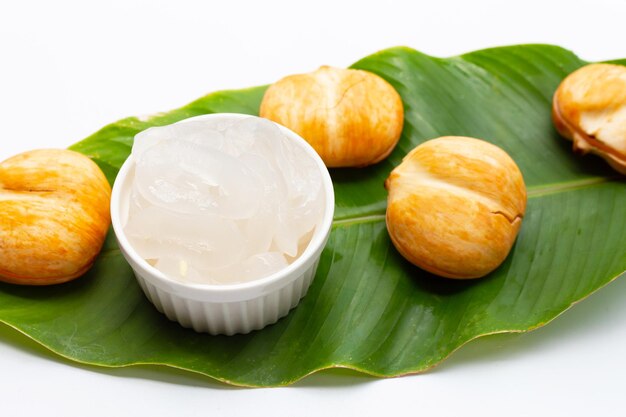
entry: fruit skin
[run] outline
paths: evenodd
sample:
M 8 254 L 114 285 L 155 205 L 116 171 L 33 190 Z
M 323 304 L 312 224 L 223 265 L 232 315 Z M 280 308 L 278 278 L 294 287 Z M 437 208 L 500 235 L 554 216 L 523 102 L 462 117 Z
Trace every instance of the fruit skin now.
M 445 277 L 465 279 L 482 277 L 497 268 L 507 256 L 519 231 L 526 206 L 527 195 L 521 171 L 505 151 L 483 140 L 465 137 L 440 137 L 426 142 L 413 149 L 393 171 L 385 182 L 385 186 L 389 192 L 386 223 L 392 242 L 401 254 L 413 264 L 431 273 Z
M 323 66 L 311 73 L 287 76 L 269 87 L 264 96 L 260 109 L 260 116 L 269 119 L 285 126 L 297 133 L 310 143 L 328 167 L 361 167 L 377 163 L 389 155 L 399 140 L 402 131 L 404 116 L 402 100 L 394 88 L 382 78 L 372 73 L 360 70 L 344 69 Z
M 102 246 L 110 224 L 109 211 L 111 188 L 100 168 L 84 155 L 68 150 L 44 149 L 21 153 L 0 163 L 0 281 L 18 284 L 43 285 L 62 283 L 83 275 L 92 265 Z
M 590 64 L 579 69 L 565 78 L 559 86 L 553 97 L 552 115 L 555 126 L 561 135 L 573 141 L 573 149 L 584 154 L 590 152 L 598 155 L 605 159 L 613 168 L 622 174 L 626 174 L 626 67 L 620 65 L 604 64 Z

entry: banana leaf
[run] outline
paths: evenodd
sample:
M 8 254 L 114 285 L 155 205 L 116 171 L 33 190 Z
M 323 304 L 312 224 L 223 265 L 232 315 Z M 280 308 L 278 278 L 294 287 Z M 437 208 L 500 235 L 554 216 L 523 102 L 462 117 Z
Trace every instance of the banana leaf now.
M 198 334 L 166 319 L 146 300 L 110 234 L 94 267 L 86 275 L 73 282 L 44 289 L 0 284 L 0 321 L 22 333 L 61 356 L 77 362 L 110 367 L 144 364 L 164 365 L 202 374 L 227 383 L 245 386 L 284 386 L 321 369 L 343 367 L 382 377 L 422 372 L 438 364 L 462 345 L 481 336 L 498 333 L 530 331 L 549 322 L 577 302 L 626 272 L 626 184 L 597 157 L 573 155 L 570 144 L 557 135 L 550 120 L 551 97 L 562 78 L 586 63 L 568 50 L 548 45 L 524 45 L 488 49 L 446 59 L 432 57 L 408 48 L 387 49 L 358 61 L 354 66 L 381 75 L 399 91 L 405 105 L 405 126 L 399 145 L 387 160 L 366 169 L 338 169 L 331 172 L 336 192 L 336 215 L 332 232 L 311 288 L 298 307 L 278 323 L 250 334 L 227 337 Z M 500 146 L 510 154 L 522 170 L 529 192 L 528 208 L 519 237 L 504 264 L 484 279 L 468 281 L 449 280 L 432 276 L 406 262 L 391 245 L 384 222 L 386 197 L 382 182 L 407 152 L 423 141 L 443 135 L 463 135 L 481 138 Z M 96 161 L 112 182 L 131 149 L 134 134 L 151 126 L 167 124 L 196 115 L 217 112 L 256 113 L 266 87 L 212 93 L 176 110 L 141 119 L 132 117 L 113 123 L 71 147 Z

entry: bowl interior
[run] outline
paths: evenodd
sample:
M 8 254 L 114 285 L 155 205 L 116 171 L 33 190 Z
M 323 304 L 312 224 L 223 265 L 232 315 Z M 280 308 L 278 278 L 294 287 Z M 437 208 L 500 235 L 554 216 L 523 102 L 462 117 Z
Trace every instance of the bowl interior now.
M 144 278 L 161 287 L 165 287 L 171 291 L 184 292 L 191 290 L 195 292 L 222 293 L 260 290 L 266 292 L 286 284 L 300 275 L 307 269 L 317 262 L 330 232 L 334 211 L 334 194 L 332 182 L 328 170 L 319 156 L 307 142 L 294 132 L 282 126 L 277 124 L 284 134 L 300 146 L 316 163 L 321 172 L 324 203 L 324 207 L 322 219 L 304 252 L 291 264 L 277 272 L 268 276 L 242 283 L 228 284 L 205 284 L 185 283 L 169 278 L 160 271 L 151 265 L 136 252 L 128 240 L 123 229 L 128 217 L 130 193 L 134 177 L 135 165 L 132 155 L 128 157 L 119 172 L 114 184 L 111 201 L 111 216 L 113 228 L 123 253 L 135 271 Z M 230 120 L 236 120 L 254 116 L 225 113 L 199 116 L 181 121 L 203 118 Z

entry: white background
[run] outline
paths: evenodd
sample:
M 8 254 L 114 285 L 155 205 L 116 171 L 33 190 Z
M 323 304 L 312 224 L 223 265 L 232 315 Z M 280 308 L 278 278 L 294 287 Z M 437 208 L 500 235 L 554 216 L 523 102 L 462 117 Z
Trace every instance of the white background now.
M 404 44 L 437 56 L 448 56 L 491 46 L 518 43 L 554 43 L 571 49 L 587 60 L 600 60 L 626 57 L 626 3 L 622 1 L 392 1 L 259 1 L 255 2 L 109 1 L 98 4 L 63 1 L 0 1 L 0 159 L 36 147 L 66 147 L 109 123 L 125 116 L 146 114 L 177 107 L 213 90 L 268 84 L 290 73 L 310 71 L 322 64 L 346 66 L 373 51 Z M 599 291 L 544 328 L 525 335 L 501 336 L 475 341 L 427 374 L 382 380 L 343 371 L 322 372 L 290 387 L 277 389 L 236 389 L 182 372 L 144 367 L 110 370 L 78 365 L 59 359 L 5 326 L 0 326 L 0 416 L 40 415 L 89 416 L 152 415 L 283 415 L 376 415 L 387 414 L 488 416 L 541 415 L 623 415 L 626 366 L 626 278 Z

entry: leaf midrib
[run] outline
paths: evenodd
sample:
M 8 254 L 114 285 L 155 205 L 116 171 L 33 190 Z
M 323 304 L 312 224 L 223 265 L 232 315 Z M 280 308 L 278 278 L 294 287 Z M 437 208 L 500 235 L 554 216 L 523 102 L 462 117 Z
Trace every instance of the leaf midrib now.
M 611 177 L 592 177 L 579 180 L 529 187 L 527 190 L 527 195 L 529 199 L 542 197 L 554 194 L 568 192 L 581 189 L 590 188 L 610 182 L 620 181 L 621 177 L 617 176 Z M 334 220 L 332 226 L 333 228 L 341 226 L 349 226 L 357 224 L 385 221 L 385 212 L 381 211 L 377 213 L 358 216 L 350 217 Z

